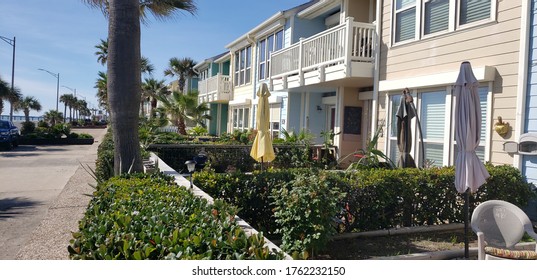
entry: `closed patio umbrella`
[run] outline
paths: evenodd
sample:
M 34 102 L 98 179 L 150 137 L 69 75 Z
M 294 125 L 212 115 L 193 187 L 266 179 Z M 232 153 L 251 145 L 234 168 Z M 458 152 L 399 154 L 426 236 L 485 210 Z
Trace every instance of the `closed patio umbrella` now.
M 256 116 L 257 133 L 253 143 L 250 155 L 254 159 L 262 164 L 265 162 L 269 162 L 275 159 L 275 155 L 274 150 L 272 144 L 272 138 L 270 132 L 270 114 L 269 101 L 268 101 L 270 94 L 268 87 L 265 83 L 262 83 L 259 88 L 257 93 L 258 101 L 258 106 Z
M 461 64 L 459 74 L 456 82 L 454 86 L 454 94 L 456 98 L 455 117 L 455 137 L 457 144 L 457 157 L 455 163 L 455 185 L 457 192 L 465 194 L 464 216 L 465 230 L 465 258 L 469 257 L 468 240 L 469 206 L 469 192 L 475 193 L 481 185 L 483 185 L 490 176 L 485 167 L 476 154 L 476 149 L 479 145 L 481 132 L 481 114 L 480 101 L 478 91 L 479 84 L 473 73 L 470 63 L 466 61 Z
M 406 168 L 409 167 L 416 167 L 415 162 L 410 153 L 412 146 L 411 119 L 415 117 L 415 112 L 411 105 L 412 101 L 412 97 L 406 88 L 401 99 L 400 104 L 398 110 L 396 114 L 397 118 L 397 144 L 399 151 L 398 167 Z

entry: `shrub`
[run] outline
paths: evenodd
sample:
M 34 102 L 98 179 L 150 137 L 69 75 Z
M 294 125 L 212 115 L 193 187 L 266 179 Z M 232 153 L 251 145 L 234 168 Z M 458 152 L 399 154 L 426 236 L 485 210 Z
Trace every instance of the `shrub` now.
M 101 182 L 105 181 L 114 176 L 114 150 L 113 135 L 110 127 L 99 145 L 97 152 L 97 158 L 96 162 L 95 175 L 97 182 Z
M 235 222 L 236 209 L 218 199 L 212 206 L 206 200 L 196 197 L 184 187 L 178 187 L 171 178 L 158 173 L 153 175 L 143 174 L 128 175 L 121 177 L 115 177 L 104 183 L 99 185 L 84 217 L 80 223 L 78 232 L 74 233 L 68 249 L 72 259 L 242 259 L 281 259 L 283 255 L 264 247 L 264 240 L 261 234 L 247 237 L 245 233 Z
M 273 235 L 282 226 L 276 223 L 273 208 L 276 196 L 269 195 L 274 192 L 290 192 L 296 177 L 315 177 L 317 181 L 311 179 L 310 183 L 329 186 L 347 195 L 338 202 L 341 212 L 335 217 L 338 223 L 335 225 L 339 231 L 363 231 L 402 227 L 429 225 L 463 222 L 463 196 L 457 192 L 454 186 L 455 171 L 453 167 L 424 169 L 362 169 L 354 171 L 327 171 L 317 172 L 305 169 L 272 170 L 250 174 L 238 173 L 219 174 L 208 172 L 198 172 L 194 174 L 195 184 L 214 197 L 222 198 L 240 208 L 239 215 L 253 226 L 264 231 L 269 235 Z M 511 166 L 495 166 L 488 164 L 487 169 L 491 176 L 484 185 L 479 188 L 478 192 L 470 197 L 470 212 L 481 202 L 493 199 L 506 200 L 522 208 L 536 195 L 532 190 L 533 185 L 526 182 L 519 170 Z
M 330 237 L 337 232 L 332 224 L 335 217 L 339 209 L 339 202 L 343 195 L 338 188 L 333 186 L 326 180 L 322 177 L 327 173 L 323 173 L 318 176 L 311 176 L 307 174 L 300 174 L 293 181 L 289 182 L 287 187 L 273 189 L 272 194 L 274 201 L 275 211 L 274 216 L 279 227 L 277 233 L 282 234 L 282 243 L 281 248 L 287 252 L 292 254 L 294 258 L 308 258 L 309 251 L 313 257 L 316 252 L 324 248 Z
M 269 170 L 262 172 L 256 171 L 249 174 L 240 172 L 230 173 L 216 173 L 212 170 L 207 169 L 201 172 L 197 172 L 193 174 L 194 183 L 214 198 L 222 199 L 231 204 L 240 208 L 238 215 L 255 228 L 263 232 L 270 237 L 276 234 L 277 225 L 274 218 L 273 207 L 272 205 L 274 200 L 271 196 L 271 191 L 281 188 L 285 183 L 293 180 L 297 172 L 303 172 L 296 170 Z
M 22 135 L 26 135 L 34 132 L 36 128 L 36 124 L 34 122 L 28 121 L 30 122 L 24 122 L 22 123 L 21 132 Z

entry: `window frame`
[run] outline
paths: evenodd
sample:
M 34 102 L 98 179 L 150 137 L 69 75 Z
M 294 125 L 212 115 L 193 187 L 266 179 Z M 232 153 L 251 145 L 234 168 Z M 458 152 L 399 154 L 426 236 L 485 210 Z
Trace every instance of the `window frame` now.
M 426 3 L 429 3 L 435 0 L 415 0 L 416 3 L 403 8 L 397 9 L 397 0 L 392 0 L 391 3 L 392 6 L 391 11 L 391 46 L 397 46 L 449 33 L 497 21 L 497 8 L 498 2 L 493 0 L 479 0 L 490 4 L 490 10 L 489 17 L 472 22 L 460 24 L 461 14 L 461 1 L 469 1 L 467 0 L 449 0 L 449 11 L 448 28 L 446 30 L 425 34 L 425 23 Z M 399 13 L 406 11 L 415 7 L 415 21 L 414 30 L 415 36 L 411 39 L 396 41 L 398 35 L 397 30 L 397 17 Z
M 452 86 L 443 86 L 441 87 L 428 87 L 417 90 L 413 90 L 411 94 L 414 99 L 414 103 L 423 128 L 422 116 L 423 94 L 438 91 L 445 91 L 445 109 L 444 113 L 445 117 L 443 140 L 428 141 L 428 139 L 424 139 L 424 145 L 428 142 L 437 144 L 442 142 L 443 148 L 442 163 L 436 163 L 442 166 L 450 166 L 454 165 L 456 158 L 455 121 L 455 98 Z M 482 162 L 486 162 L 490 160 L 490 146 L 491 130 L 490 132 L 492 111 L 491 107 L 492 101 L 492 82 L 481 82 L 479 88 L 483 94 L 481 101 L 485 103 L 482 107 L 482 123 L 481 140 L 478 146 L 485 152 L 482 152 Z M 388 109 L 386 118 L 390 121 L 386 125 L 386 155 L 396 163 L 398 159 L 398 154 L 396 124 L 396 113 L 401 94 L 396 92 L 387 95 L 386 105 Z M 421 136 L 419 135 L 416 117 L 411 122 L 413 140 L 411 154 L 418 166 L 421 166 Z
M 247 85 L 251 83 L 252 55 L 252 46 L 250 45 L 236 51 L 235 54 L 234 80 L 235 86 L 240 86 Z
M 231 108 L 230 107 L 231 115 L 231 131 L 240 130 L 240 131 L 247 130 L 251 128 L 250 123 L 250 110 L 251 112 L 250 106 L 235 106 Z
M 266 36 L 262 39 L 258 41 L 258 80 L 267 80 L 270 76 L 270 61 L 271 53 L 279 50 L 283 48 L 284 32 L 283 28 L 273 32 Z

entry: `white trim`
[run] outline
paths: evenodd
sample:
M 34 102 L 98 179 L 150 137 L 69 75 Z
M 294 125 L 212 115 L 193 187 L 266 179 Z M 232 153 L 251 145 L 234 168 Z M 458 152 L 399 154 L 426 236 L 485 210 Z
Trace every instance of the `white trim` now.
M 253 35 L 261 30 L 265 28 L 272 23 L 281 19 L 284 15 L 285 14 L 281 11 L 280 11 L 275 14 L 266 20 L 249 31 L 232 42 L 225 46 L 225 48 L 233 50 L 234 49 L 240 49 L 242 45 L 245 41 L 247 42 L 253 39 L 252 36 Z
M 457 70 L 452 72 L 440 73 L 428 75 L 411 77 L 402 79 L 379 81 L 379 91 L 386 91 L 401 90 L 407 87 L 410 88 L 425 88 L 442 86 L 454 84 L 460 71 Z M 479 82 L 488 82 L 494 80 L 496 70 L 495 67 L 489 66 L 482 67 L 473 68 L 473 73 Z
M 517 94 L 516 113 L 514 131 L 514 139 L 519 139 L 523 132 L 526 114 L 525 110 L 526 106 L 527 82 L 528 84 L 529 53 L 530 51 L 529 46 L 531 30 L 530 24 L 531 12 L 531 0 L 523 1 L 522 0 L 520 40 L 519 53 L 518 83 Z M 514 154 L 513 159 L 513 166 L 520 169 L 522 166 L 522 157 L 518 154 Z
M 312 19 L 333 8 L 341 4 L 341 0 L 320 0 L 320 1 L 303 10 L 296 15 L 300 18 L 311 19 Z
M 270 96 L 268 100 L 269 102 L 269 104 L 273 104 L 282 103 L 282 96 Z M 253 105 L 257 105 L 259 100 L 257 97 L 256 99 L 252 100 L 251 103 Z
M 251 99 L 245 98 L 240 98 L 242 99 L 238 99 L 229 101 L 229 106 L 234 106 L 232 107 L 241 106 L 251 105 L 252 102 Z
M 484 158 L 485 162 L 487 162 L 491 160 L 492 129 L 492 119 L 493 105 L 492 107 L 493 101 L 493 95 L 492 91 L 493 87 L 493 82 L 489 82 L 488 85 L 487 103 L 486 114 L 487 117 L 486 122 L 485 141 L 484 145 L 485 151 Z

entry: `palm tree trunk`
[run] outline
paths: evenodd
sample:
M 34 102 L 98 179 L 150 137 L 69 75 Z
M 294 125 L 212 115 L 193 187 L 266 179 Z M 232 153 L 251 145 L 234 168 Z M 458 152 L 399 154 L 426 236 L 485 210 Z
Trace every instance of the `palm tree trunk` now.
M 30 120 L 29 113 L 30 115 L 30 110 L 28 109 L 24 109 L 25 119 L 25 120 L 27 124 Z
M 187 134 L 186 129 L 185 119 L 182 117 L 180 117 L 179 120 L 178 125 L 178 129 L 180 134 L 185 135 Z
M 114 170 L 117 175 L 130 171 L 139 172 L 143 171 L 138 131 L 138 126 L 141 95 L 141 63 L 140 40 L 140 23 L 139 0 L 109 0 L 109 38 L 107 67 L 108 71 L 108 101 L 110 109 L 114 144 Z
M 151 100 L 150 117 L 153 118 L 154 118 L 156 114 L 155 115 L 155 111 L 157 107 L 157 102 L 158 102 L 157 98 L 152 98 Z

